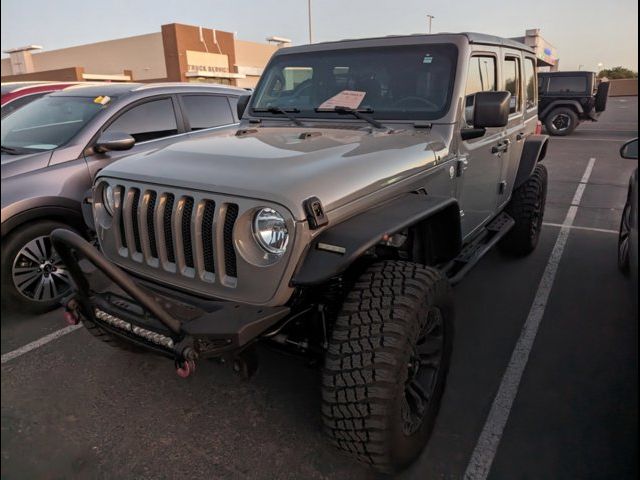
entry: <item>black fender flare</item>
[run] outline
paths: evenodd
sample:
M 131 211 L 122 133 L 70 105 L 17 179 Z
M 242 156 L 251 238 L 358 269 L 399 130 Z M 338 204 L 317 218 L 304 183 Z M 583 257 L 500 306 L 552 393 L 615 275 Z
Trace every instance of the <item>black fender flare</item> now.
M 529 177 L 533 171 L 537 163 L 541 161 L 545 158 L 549 141 L 549 137 L 546 135 L 529 135 L 525 141 L 522 152 L 513 187 L 515 189 L 524 183 Z
M 459 252 L 462 243 L 459 206 L 456 198 L 426 195 L 417 193 L 407 193 L 390 201 L 354 216 L 321 232 L 310 244 L 293 277 L 292 284 L 296 286 L 307 286 L 320 284 L 337 275 L 342 273 L 367 250 L 384 240 L 385 236 L 398 232 L 435 216 L 442 218 L 446 221 L 446 234 L 451 236 L 448 240 L 453 257 Z
M 584 113 L 584 110 L 581 104 L 576 100 L 556 100 L 546 107 L 543 111 L 539 113 L 539 118 L 543 119 L 554 109 L 560 107 L 571 107 L 575 108 L 578 114 Z

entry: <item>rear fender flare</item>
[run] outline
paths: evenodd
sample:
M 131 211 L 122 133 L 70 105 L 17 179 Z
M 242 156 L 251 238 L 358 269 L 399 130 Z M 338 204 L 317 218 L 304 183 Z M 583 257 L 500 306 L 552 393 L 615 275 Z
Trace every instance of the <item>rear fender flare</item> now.
M 549 141 L 549 137 L 546 135 L 529 135 L 525 141 L 515 179 L 513 188 L 516 189 L 526 181 L 533 171 L 537 163 L 541 161 L 545 158 Z

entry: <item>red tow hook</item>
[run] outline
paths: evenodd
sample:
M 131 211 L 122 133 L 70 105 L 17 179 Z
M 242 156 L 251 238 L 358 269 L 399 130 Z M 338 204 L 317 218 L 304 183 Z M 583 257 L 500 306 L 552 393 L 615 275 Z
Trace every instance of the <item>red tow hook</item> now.
M 176 371 L 177 375 L 182 378 L 186 378 L 195 373 L 196 366 L 195 361 L 191 360 L 184 360 L 181 365 L 177 363 Z
M 68 325 L 76 325 L 80 323 L 80 319 L 77 313 L 78 304 L 75 299 L 71 299 L 65 306 L 64 317 L 65 320 Z

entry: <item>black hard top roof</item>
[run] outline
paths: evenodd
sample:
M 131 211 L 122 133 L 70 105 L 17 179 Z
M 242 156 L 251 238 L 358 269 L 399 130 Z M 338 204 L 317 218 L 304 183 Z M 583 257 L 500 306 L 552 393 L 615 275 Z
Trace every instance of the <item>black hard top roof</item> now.
M 539 72 L 539 75 L 544 76 L 574 76 L 595 75 L 596 73 L 597 72 L 587 71 L 556 71 L 554 72 Z

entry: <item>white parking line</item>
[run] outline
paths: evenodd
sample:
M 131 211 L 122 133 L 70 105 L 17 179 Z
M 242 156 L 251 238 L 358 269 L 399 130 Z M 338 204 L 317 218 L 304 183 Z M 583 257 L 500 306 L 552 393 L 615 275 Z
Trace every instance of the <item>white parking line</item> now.
M 541 279 L 532 305 L 517 342 L 512 353 L 508 366 L 503 376 L 489 413 L 464 475 L 466 480 L 483 480 L 487 478 L 494 459 L 515 398 L 517 394 L 521 379 L 550 295 L 561 258 L 582 197 L 595 163 L 595 158 L 591 158 L 579 183 Z
M 77 325 L 72 325 L 56 331 L 30 343 L 8 353 L 2 354 L 1 359 L 1 364 L 4 364 L 31 351 L 41 347 L 52 341 L 57 339 L 82 327 L 82 323 Z
M 591 227 L 578 226 L 572 225 L 567 228 L 578 230 L 591 231 L 595 232 L 613 234 L 617 235 L 620 233 L 616 230 L 606 229 Z M 543 225 L 547 226 L 556 227 L 566 227 L 565 225 L 556 223 L 547 222 L 543 222 Z

